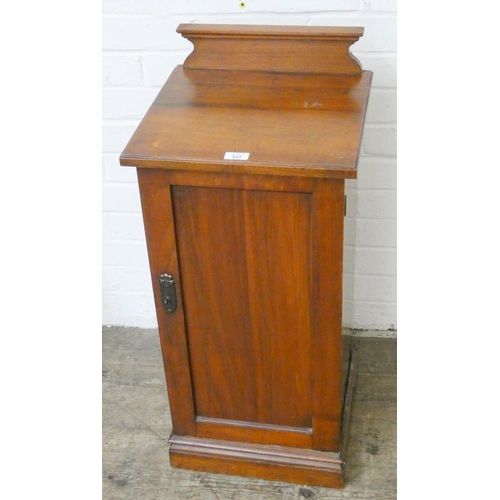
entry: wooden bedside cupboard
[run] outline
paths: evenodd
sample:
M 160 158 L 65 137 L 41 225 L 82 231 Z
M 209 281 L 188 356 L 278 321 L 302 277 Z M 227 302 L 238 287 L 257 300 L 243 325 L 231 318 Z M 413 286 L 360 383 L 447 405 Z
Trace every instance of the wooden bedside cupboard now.
M 170 460 L 173 467 L 330 487 L 343 486 L 343 460 L 357 355 L 342 338 L 342 290 L 344 179 L 355 177 L 371 77 L 348 52 L 363 33 L 363 27 L 262 26 L 181 24 L 177 31 L 195 46 L 183 65 L 175 68 L 120 156 L 121 165 L 137 167 L 140 193 L 173 428 L 170 440 Z

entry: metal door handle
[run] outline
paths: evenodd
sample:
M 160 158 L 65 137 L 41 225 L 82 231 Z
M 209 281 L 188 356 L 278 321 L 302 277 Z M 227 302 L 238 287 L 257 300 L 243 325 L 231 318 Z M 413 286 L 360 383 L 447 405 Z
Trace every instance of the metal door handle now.
M 174 279 L 171 275 L 167 274 L 162 274 L 159 278 L 160 287 L 161 293 L 161 297 L 162 303 L 164 308 L 167 312 L 172 313 L 176 310 L 177 306 L 175 283 Z

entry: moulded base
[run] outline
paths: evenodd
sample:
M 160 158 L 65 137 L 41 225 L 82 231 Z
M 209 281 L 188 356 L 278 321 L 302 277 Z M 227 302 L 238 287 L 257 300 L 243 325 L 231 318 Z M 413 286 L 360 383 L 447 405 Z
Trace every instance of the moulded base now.
M 191 438 L 173 435 L 171 439 L 170 458 L 171 466 L 179 468 L 272 480 L 331 487 L 341 487 L 343 477 L 342 462 L 339 454 L 301 449 L 267 445 L 248 444 L 198 438 Z
M 339 488 L 343 487 L 344 469 L 343 454 L 346 446 L 351 404 L 357 369 L 357 350 L 354 344 L 350 351 L 348 374 L 345 378 L 345 390 L 342 427 L 341 447 L 338 453 L 270 445 L 263 445 L 177 435 L 173 434 L 170 439 L 170 462 L 172 467 L 207 472 L 250 477 L 268 480 L 289 482 L 313 486 Z

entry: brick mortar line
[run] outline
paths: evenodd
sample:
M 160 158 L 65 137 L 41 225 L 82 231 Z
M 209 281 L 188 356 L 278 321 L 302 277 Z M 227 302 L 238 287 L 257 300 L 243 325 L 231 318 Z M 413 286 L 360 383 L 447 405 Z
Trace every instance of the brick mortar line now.
M 104 125 L 115 126 L 132 126 L 137 127 L 141 121 L 142 119 L 143 118 L 131 119 L 132 118 L 124 119 L 118 119 L 102 118 L 102 124 Z
M 370 301 L 366 300 L 352 299 L 353 302 L 365 304 L 384 304 L 397 305 L 397 301 Z
M 103 183 L 102 181 L 102 186 L 105 187 L 123 184 L 126 185 L 132 185 L 136 186 L 138 182 L 134 181 L 115 181 L 117 182 L 111 181 L 104 181 Z M 120 168 L 127 169 L 127 168 L 130 169 L 135 167 L 128 167 L 123 166 L 123 167 L 120 166 Z
M 192 52 L 192 47 L 184 49 L 173 48 L 175 49 L 107 49 L 103 48 L 101 51 L 102 55 L 127 55 L 131 53 L 135 55 L 149 55 L 168 54 L 172 54 L 181 55 L 187 52 L 190 53 Z
M 138 184 L 137 180 L 132 180 L 128 181 L 124 180 L 117 181 L 103 181 L 102 186 L 109 185 L 125 185 L 131 186 L 129 185 L 137 186 Z M 122 167 L 118 165 L 120 167 L 118 168 L 130 169 L 134 167 Z
M 374 217 L 367 217 L 365 216 L 361 218 L 364 220 L 392 220 L 396 221 L 397 220 L 397 216 L 391 218 L 387 217 L 382 218 Z M 356 217 L 351 217 L 354 218 Z
M 396 154 L 392 155 L 386 154 L 385 155 L 381 154 L 377 154 L 361 153 L 360 156 L 360 158 L 371 158 L 390 159 L 396 159 L 397 157 L 397 155 Z
M 185 16 L 202 16 L 208 19 L 219 18 L 222 16 L 241 17 L 242 19 L 254 16 L 264 16 L 273 15 L 295 17 L 306 16 L 310 17 L 306 22 L 331 16 L 345 20 L 354 19 L 358 17 L 368 19 L 397 19 L 397 11 L 369 10 L 361 8 L 354 9 L 330 10 L 320 10 L 316 11 L 312 10 L 302 11 L 258 10 L 252 11 L 245 10 L 233 11 L 207 12 L 202 11 L 180 12 L 172 12 L 167 9 L 156 12 L 141 12 L 132 10 L 117 12 L 102 12 L 102 19 L 163 19 L 161 20 L 178 19 L 185 21 Z M 312 26 L 309 24 L 299 24 L 296 26 Z
M 371 123 L 367 121 L 365 121 L 365 128 L 370 127 L 368 128 L 376 129 L 393 128 L 397 128 L 397 122 L 393 122 L 375 123 Z
M 359 250 L 357 249 L 380 250 L 385 250 L 383 249 L 390 250 L 397 250 L 397 246 L 380 246 L 370 245 L 366 246 L 356 245 L 347 245 L 344 247 L 350 250 L 354 249 Z
M 368 274 L 364 273 L 360 274 L 352 273 L 354 277 L 370 277 L 368 278 L 375 277 L 392 277 L 397 279 L 397 275 L 380 275 Z
M 376 218 L 360 217 L 356 217 L 356 220 L 363 220 L 361 221 L 368 220 L 374 220 L 389 221 L 393 221 L 397 219 L 393 218 Z
M 103 264 L 102 268 L 111 269 L 118 269 L 116 270 L 130 269 L 146 271 L 147 271 L 149 275 L 150 272 L 150 268 L 149 267 L 139 266 L 121 266 L 114 264 L 113 265 Z
M 362 158 L 365 160 L 367 160 L 371 158 L 376 158 L 380 160 L 387 160 L 388 165 L 390 162 L 392 165 L 392 160 L 395 159 L 395 156 L 385 155 L 375 155 L 371 154 L 369 155 L 365 153 L 360 155 L 360 159 Z
M 137 244 L 141 244 L 142 247 L 146 242 L 147 241 L 144 239 L 139 239 L 117 238 L 111 238 L 109 239 L 103 239 L 103 243 L 117 243 L 121 244 L 123 243 L 130 244 L 128 243 Z M 133 266 L 135 265 L 129 266 L 127 264 L 126 268 L 132 267 L 136 267 L 144 270 L 144 266 Z M 116 266 L 112 264 L 110 265 L 108 264 L 104 265 L 103 263 L 103 267 L 105 266 L 109 267 L 113 267 Z M 124 267 L 117 264 L 116 267 L 120 268 Z

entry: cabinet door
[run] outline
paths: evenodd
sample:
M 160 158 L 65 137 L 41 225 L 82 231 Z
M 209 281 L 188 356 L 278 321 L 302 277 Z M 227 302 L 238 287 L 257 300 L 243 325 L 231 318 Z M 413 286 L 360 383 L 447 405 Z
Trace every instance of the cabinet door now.
M 138 171 L 159 327 L 170 401 L 174 434 L 326 450 L 338 450 L 340 424 L 342 235 L 343 229 L 343 181 L 145 170 Z M 170 313 L 162 307 L 159 276 L 166 272 L 175 278 L 177 309 Z

